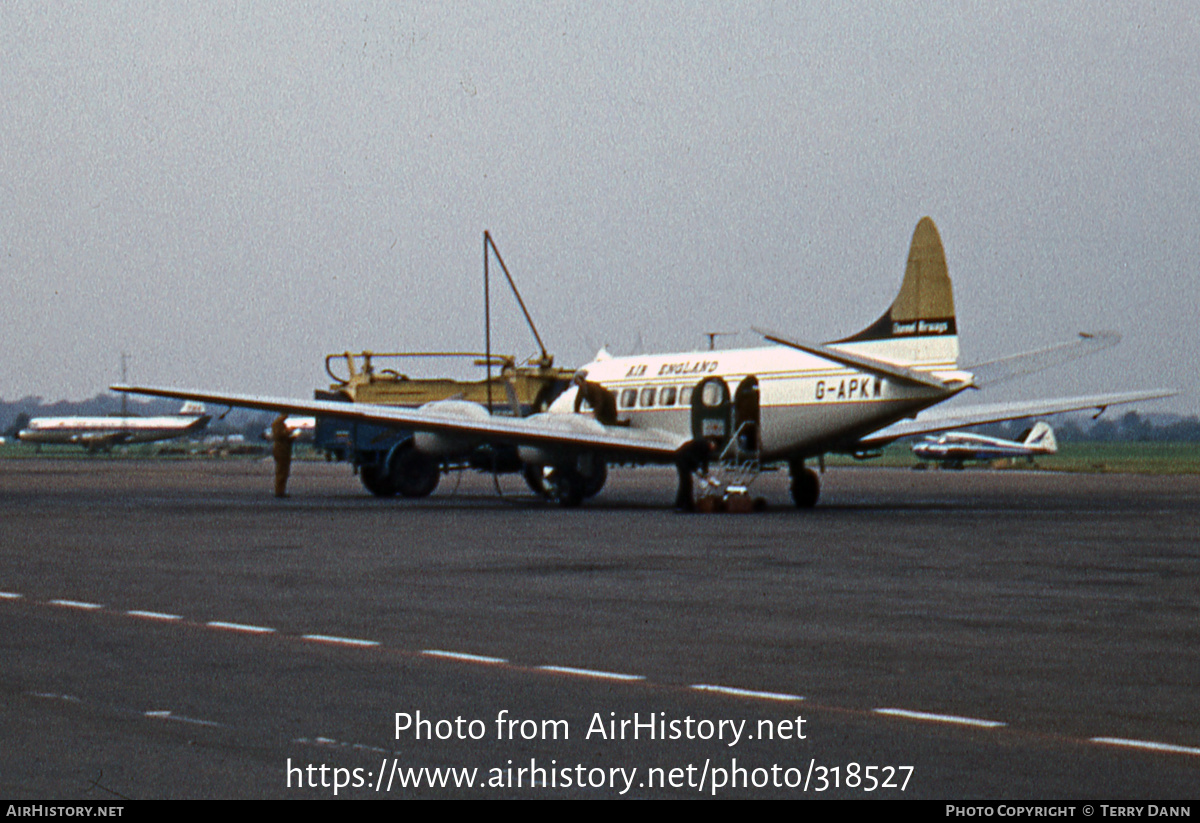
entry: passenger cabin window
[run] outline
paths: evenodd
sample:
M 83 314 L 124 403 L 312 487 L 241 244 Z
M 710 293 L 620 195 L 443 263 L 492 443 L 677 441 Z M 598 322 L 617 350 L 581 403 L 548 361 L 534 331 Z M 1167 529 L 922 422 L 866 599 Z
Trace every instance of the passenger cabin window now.
M 691 404 L 693 392 L 693 387 L 688 386 L 681 389 L 679 397 L 679 404 L 687 406 Z
M 661 406 L 669 406 L 674 405 L 676 394 L 676 387 L 664 387 L 660 393 L 659 402 Z
M 654 407 L 655 403 L 655 397 L 657 389 L 653 387 L 645 388 L 641 391 L 640 406 L 644 408 Z
M 631 408 L 635 405 L 637 396 L 637 389 L 628 388 L 623 390 L 620 397 L 620 407 L 626 409 Z

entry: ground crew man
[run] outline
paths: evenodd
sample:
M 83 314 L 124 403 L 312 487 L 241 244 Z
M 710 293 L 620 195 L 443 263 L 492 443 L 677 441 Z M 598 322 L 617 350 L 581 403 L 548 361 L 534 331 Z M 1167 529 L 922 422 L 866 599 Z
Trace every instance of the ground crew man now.
M 279 498 L 287 498 L 286 487 L 290 471 L 292 452 L 292 436 L 286 424 L 287 415 L 282 413 L 272 422 L 272 449 L 275 465 L 275 496 Z
M 573 377 L 573 383 L 577 388 L 577 392 L 574 405 L 574 413 L 580 413 L 584 401 L 592 408 L 596 421 L 608 426 L 619 425 L 616 399 L 612 392 L 600 385 L 586 380 L 586 371 L 581 370 Z

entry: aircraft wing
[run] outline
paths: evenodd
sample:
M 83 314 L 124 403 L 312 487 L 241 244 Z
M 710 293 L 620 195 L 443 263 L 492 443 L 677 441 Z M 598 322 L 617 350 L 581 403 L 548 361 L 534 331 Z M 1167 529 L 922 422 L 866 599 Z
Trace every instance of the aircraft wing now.
M 686 438 L 657 429 L 638 429 L 621 426 L 604 426 L 588 416 L 544 413 L 525 418 L 454 414 L 451 409 L 391 407 L 373 404 L 272 397 L 159 387 L 112 385 L 114 391 L 189 400 L 282 413 L 328 417 L 418 431 L 479 438 L 480 442 L 588 450 L 623 458 L 656 462 L 671 462 L 679 449 L 687 443 Z
M 919 414 L 916 419 L 899 421 L 860 439 L 856 445 L 865 448 L 877 448 L 901 437 L 934 433 L 971 426 L 1092 409 L 1102 412 L 1109 406 L 1158 399 L 1175 395 L 1176 391 L 1162 389 L 1146 391 L 1093 395 L 1053 399 L 971 406 Z

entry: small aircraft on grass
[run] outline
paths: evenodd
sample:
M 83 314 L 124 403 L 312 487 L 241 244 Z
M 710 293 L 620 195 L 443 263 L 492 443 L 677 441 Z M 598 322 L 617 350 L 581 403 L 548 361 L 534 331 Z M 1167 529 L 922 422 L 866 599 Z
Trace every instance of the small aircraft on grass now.
M 1039 421 L 1025 436 L 1016 441 L 973 433 L 953 431 L 935 437 L 931 436 L 912 445 L 912 453 L 921 460 L 937 462 L 946 467 L 961 469 L 966 461 L 984 461 L 1025 457 L 1032 462 L 1034 456 L 1054 454 L 1058 451 L 1057 443 L 1052 429 L 1047 423 Z M 921 463 L 916 467 L 924 468 L 925 464 Z
M 410 487 L 419 488 L 422 475 L 440 471 L 440 462 L 484 443 L 514 445 L 533 486 L 563 505 L 576 505 L 602 488 L 608 463 L 675 465 L 678 476 L 677 507 L 692 508 L 694 477 L 706 488 L 744 489 L 765 465 L 788 465 L 793 499 L 798 508 L 813 507 L 819 496 L 819 477 L 805 462 L 835 452 L 865 456 L 897 438 L 995 422 L 1154 399 L 1174 393 L 1158 390 L 963 408 L 939 415 L 920 413 L 967 390 L 1046 368 L 1115 344 L 1120 337 L 1113 333 L 1083 334 L 1078 341 L 960 369 L 959 350 L 952 290 L 941 240 L 933 221 L 925 216 L 916 226 L 900 291 L 884 315 L 860 332 L 822 345 L 760 331 L 773 347 L 614 357 L 602 351 L 545 412 L 522 418 L 494 416 L 479 404 L 454 399 L 432 402 L 415 409 L 146 386 L 115 385 L 114 390 L 296 414 L 336 417 L 412 430 L 414 435 L 391 453 L 388 470 Z

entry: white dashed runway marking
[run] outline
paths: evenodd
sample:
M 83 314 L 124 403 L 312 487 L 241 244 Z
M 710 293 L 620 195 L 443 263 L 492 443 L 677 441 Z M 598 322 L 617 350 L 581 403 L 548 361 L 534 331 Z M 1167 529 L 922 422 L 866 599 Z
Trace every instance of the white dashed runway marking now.
M 309 641 L 334 645 L 341 645 L 353 647 L 377 647 L 381 645 L 379 642 L 375 641 L 327 635 L 310 634 L 304 635 L 300 638 Z
M 330 738 L 320 736 L 313 738 L 293 738 L 292 743 L 299 745 L 326 747 L 335 747 L 359 751 L 366 751 L 374 753 L 392 754 L 391 750 L 376 746 L 367 744 L 345 742 Z
M 736 697 L 785 702 L 806 700 L 803 696 L 792 694 L 750 690 L 725 686 L 706 684 L 693 684 L 689 688 L 699 691 L 721 694 Z
M 924 712 L 895 708 L 877 708 L 872 711 L 878 714 L 915 720 L 987 728 L 998 728 L 1008 725 L 1003 722 L 958 716 Z
M 36 698 L 58 700 L 74 703 L 79 703 L 82 701 L 77 697 L 65 694 L 46 692 L 28 692 L 27 694 Z
M 170 711 L 164 710 L 146 711 L 143 715 L 149 718 L 156 719 L 214 728 L 228 728 L 225 725 L 217 722 L 187 717 L 180 715 L 176 715 Z
M 499 665 L 509 663 L 506 659 L 502 658 L 450 651 L 430 649 L 420 651 L 422 655 L 432 657 L 456 660 L 467 662 L 491 665 Z
M 537 666 L 538 670 L 554 673 L 586 678 L 619 681 L 644 681 L 645 677 L 641 675 L 636 675 L 581 668 L 549 665 Z
M 125 611 L 126 615 L 139 618 L 170 622 L 183 620 L 182 616 L 171 614 L 151 611 L 135 610 Z
M 57 599 L 48 601 L 50 605 L 61 607 L 85 610 L 98 610 L 104 608 L 102 604 L 97 604 L 88 602 L 60 599 Z
M 1096 737 L 1090 738 L 1090 742 L 1106 745 L 1140 749 L 1160 752 L 1200 756 L 1200 748 L 1188 747 L 1178 745 L 1147 741 L 1116 738 Z
M 274 628 L 220 621 L 211 621 L 204 624 L 208 627 L 216 629 L 253 634 L 271 634 L 277 632 Z

